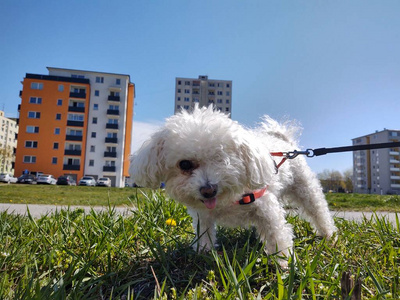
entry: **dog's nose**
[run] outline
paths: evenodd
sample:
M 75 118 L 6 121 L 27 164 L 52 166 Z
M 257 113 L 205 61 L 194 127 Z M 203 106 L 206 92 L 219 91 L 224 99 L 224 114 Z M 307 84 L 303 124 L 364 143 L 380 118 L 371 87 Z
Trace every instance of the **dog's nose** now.
M 217 185 L 213 184 L 207 184 L 207 185 L 200 188 L 200 192 L 202 196 L 206 198 L 210 198 L 214 197 L 217 193 L 218 189 Z

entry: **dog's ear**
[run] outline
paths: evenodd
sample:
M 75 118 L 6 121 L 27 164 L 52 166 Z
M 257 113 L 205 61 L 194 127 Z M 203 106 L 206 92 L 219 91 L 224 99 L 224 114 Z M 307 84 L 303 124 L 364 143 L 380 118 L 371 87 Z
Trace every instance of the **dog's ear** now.
M 268 151 L 261 148 L 257 143 L 244 141 L 240 146 L 240 154 L 245 166 L 246 170 L 246 184 L 249 189 L 258 189 L 263 188 L 270 184 L 272 177 L 276 172 L 276 167 L 274 162 Z
M 159 131 L 153 135 L 151 139 L 147 140 L 141 147 L 136 154 L 132 157 L 129 170 L 130 175 L 134 182 L 139 186 L 143 187 L 158 188 L 163 180 L 163 175 L 165 172 L 165 163 L 164 148 L 165 140 L 163 131 Z

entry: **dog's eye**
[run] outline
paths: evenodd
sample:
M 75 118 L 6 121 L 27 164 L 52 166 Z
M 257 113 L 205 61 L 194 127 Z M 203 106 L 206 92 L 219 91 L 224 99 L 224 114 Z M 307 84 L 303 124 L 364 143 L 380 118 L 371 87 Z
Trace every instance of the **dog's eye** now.
M 179 162 L 179 168 L 183 171 L 190 171 L 194 169 L 195 167 L 195 166 L 192 161 L 187 160 L 183 160 Z

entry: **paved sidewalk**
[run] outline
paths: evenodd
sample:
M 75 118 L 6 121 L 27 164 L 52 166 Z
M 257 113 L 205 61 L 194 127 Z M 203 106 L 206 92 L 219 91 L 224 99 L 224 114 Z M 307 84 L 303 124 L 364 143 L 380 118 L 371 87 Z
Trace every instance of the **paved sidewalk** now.
M 39 218 L 43 215 L 50 214 L 56 211 L 59 211 L 63 209 L 67 209 L 74 210 L 80 208 L 84 209 L 86 213 L 89 213 L 92 209 L 98 212 L 103 211 L 107 211 L 109 207 L 101 206 L 96 206 L 92 207 L 86 206 L 67 206 L 49 205 L 27 204 L 29 205 L 23 204 L 16 204 L 0 203 L 0 212 L 7 211 L 10 213 L 27 216 L 28 215 L 27 211 L 29 207 L 30 214 L 35 218 Z M 126 214 L 130 214 L 133 208 L 131 207 L 115 207 L 116 212 L 124 215 Z
M 43 205 L 31 204 L 28 205 L 24 204 L 16 204 L 0 203 L 0 212 L 8 210 L 8 212 L 21 215 L 27 215 L 27 208 L 29 207 L 30 212 L 33 217 L 37 218 L 43 215 L 50 214 L 55 211 L 59 211 L 62 209 L 67 209 L 68 206 Z M 358 221 L 363 220 L 364 216 L 369 219 L 374 216 L 374 212 L 355 212 L 347 211 L 343 212 L 337 211 L 332 211 L 331 213 L 334 217 L 343 218 L 347 220 L 353 220 Z M 108 210 L 108 207 L 94 206 L 96 207 L 80 206 L 70 206 L 69 208 L 72 210 L 79 208 L 85 209 L 85 212 L 89 213 L 92 209 L 96 211 L 104 211 Z M 377 212 L 376 214 L 380 217 L 385 217 L 394 224 L 396 224 L 396 214 L 387 212 Z M 115 207 L 116 212 L 121 214 L 126 215 L 130 214 L 133 208 L 131 207 Z M 400 219 L 400 212 L 399 214 L 398 214 Z

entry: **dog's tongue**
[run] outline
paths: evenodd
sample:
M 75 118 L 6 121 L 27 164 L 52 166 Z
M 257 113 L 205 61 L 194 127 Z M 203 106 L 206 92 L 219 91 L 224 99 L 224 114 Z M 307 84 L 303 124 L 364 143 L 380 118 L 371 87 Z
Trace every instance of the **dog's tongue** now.
M 214 209 L 216 205 L 216 198 L 210 198 L 212 199 L 207 199 L 203 200 L 203 201 L 205 205 L 208 209 Z

